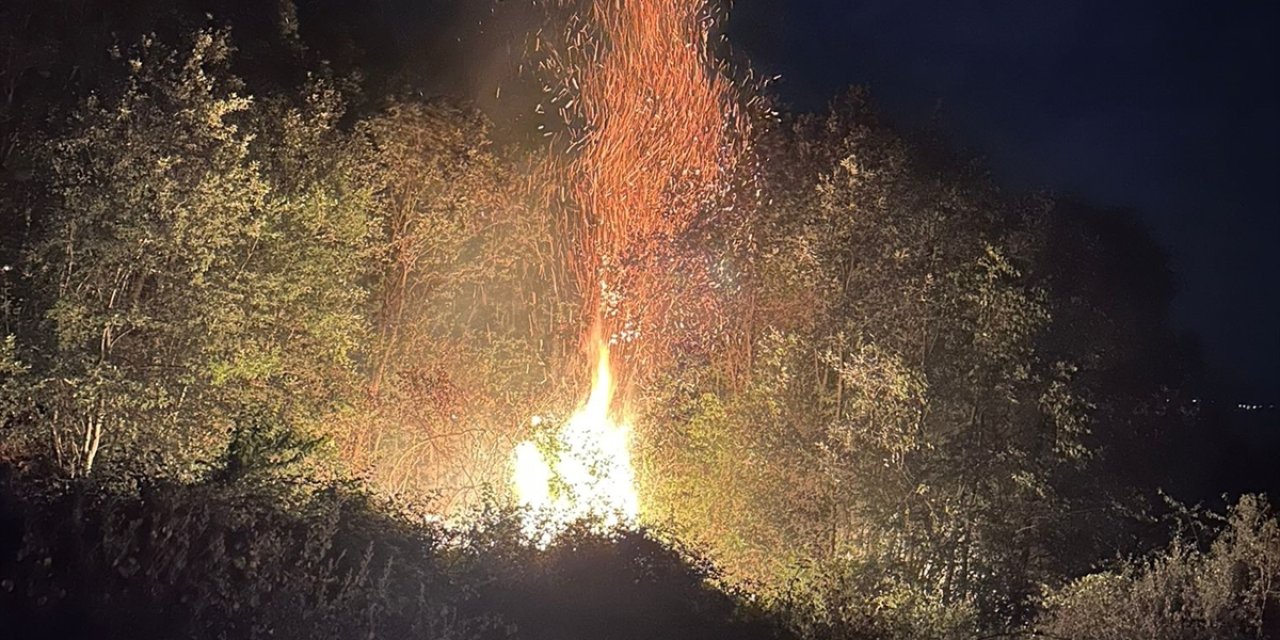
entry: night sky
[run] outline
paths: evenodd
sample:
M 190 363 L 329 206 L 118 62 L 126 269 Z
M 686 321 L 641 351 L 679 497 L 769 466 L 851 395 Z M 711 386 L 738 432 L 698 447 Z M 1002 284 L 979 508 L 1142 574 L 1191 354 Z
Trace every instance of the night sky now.
M 865 84 L 890 120 L 904 127 L 922 126 L 936 116 L 957 142 L 985 158 L 999 182 L 1013 188 L 1044 188 L 1100 206 L 1132 208 L 1169 253 L 1181 288 L 1174 311 L 1180 325 L 1200 338 L 1207 360 L 1238 400 L 1274 402 L 1280 399 L 1280 296 L 1280 220 L 1280 87 L 1276 38 L 1280 30 L 1280 3 L 1251 1 L 1190 2 L 1182 0 L 991 0 L 984 2 L 914 2 L 902 0 L 736 0 L 729 36 L 760 71 L 784 76 L 776 88 L 794 107 L 816 109 L 849 84 Z

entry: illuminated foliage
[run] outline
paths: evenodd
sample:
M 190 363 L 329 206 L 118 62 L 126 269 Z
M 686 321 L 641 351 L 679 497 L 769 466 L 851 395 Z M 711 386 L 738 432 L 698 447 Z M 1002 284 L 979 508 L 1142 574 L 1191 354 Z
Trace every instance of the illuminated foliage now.
M 919 165 L 912 152 L 854 101 L 839 103 L 831 116 L 800 121 L 774 144 L 773 200 L 747 229 L 756 243 L 751 251 L 732 255 L 744 280 L 742 296 L 733 302 L 751 368 L 735 379 L 714 368 L 693 367 L 674 372 L 667 393 L 652 402 L 655 435 L 642 476 L 656 496 L 651 499 L 682 535 L 705 544 L 734 576 L 761 582 L 826 624 L 857 624 L 870 606 L 906 637 L 924 632 L 919 624 L 959 635 L 1018 622 L 1037 583 L 1053 566 L 1046 549 L 1064 503 L 1057 498 L 1055 479 L 1084 459 L 1088 403 L 1071 393 L 1071 365 L 1039 351 L 1037 341 L 1051 319 L 1046 296 L 1022 274 L 1032 264 L 1025 239 L 1033 236 L 1034 204 L 1001 197 L 978 176 L 937 174 Z
M 199 33 L 190 50 L 178 54 L 148 41 L 123 57 L 131 72 L 118 93 L 90 99 L 78 112 L 72 132 L 42 143 L 38 156 L 49 191 L 45 238 L 31 247 L 23 267 L 41 294 L 31 305 L 43 309 L 49 340 L 21 345 L 32 366 L 28 395 L 39 408 L 25 417 L 31 428 L 42 431 L 57 464 L 73 475 L 86 475 L 102 463 L 139 467 L 164 475 L 190 477 L 220 453 L 236 417 L 248 411 L 270 411 L 296 429 L 309 430 L 349 400 L 357 380 L 353 355 L 364 342 L 364 283 L 372 255 L 371 190 L 358 170 L 358 154 L 335 131 L 342 103 L 320 86 L 299 105 L 255 101 L 239 93 L 237 81 L 224 70 L 231 51 L 222 33 Z
M 385 491 L 434 494 L 443 513 L 477 504 L 485 486 L 506 487 L 512 450 L 534 410 L 545 399 L 577 391 L 558 374 L 577 350 L 577 303 L 570 294 L 563 243 L 556 240 L 553 219 L 546 209 L 531 205 L 517 160 L 492 147 L 486 121 L 474 112 L 440 103 L 425 104 L 399 104 L 363 123 L 358 131 L 370 141 L 384 237 L 371 314 L 375 337 L 369 351 L 369 406 L 342 427 L 341 454 L 355 471 L 366 473 Z

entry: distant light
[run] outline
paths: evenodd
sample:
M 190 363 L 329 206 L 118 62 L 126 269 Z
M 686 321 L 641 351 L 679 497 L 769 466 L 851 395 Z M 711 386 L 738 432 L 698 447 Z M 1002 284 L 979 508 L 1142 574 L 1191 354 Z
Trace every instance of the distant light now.
M 1276 409 L 1276 404 L 1262 404 L 1238 403 L 1236 406 L 1237 409 L 1243 411 L 1255 412 L 1260 411 L 1272 411 Z

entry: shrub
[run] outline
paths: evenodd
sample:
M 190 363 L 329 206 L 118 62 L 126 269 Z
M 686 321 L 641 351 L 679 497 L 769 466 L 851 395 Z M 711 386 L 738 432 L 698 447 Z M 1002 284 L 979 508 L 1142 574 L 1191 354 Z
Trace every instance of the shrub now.
M 1124 563 L 1112 570 L 1085 576 L 1046 596 L 1038 631 L 1045 636 L 1101 640 L 1139 638 L 1161 638 L 1172 640 L 1269 637 L 1280 622 L 1280 524 L 1263 496 L 1245 495 L 1230 509 L 1224 526 L 1205 551 L 1183 536 L 1174 540 L 1166 549 L 1145 560 Z
M 425 638 L 446 640 L 656 638 L 697 640 L 775 638 L 774 626 L 756 615 L 747 620 L 738 600 L 709 586 L 709 569 L 644 533 L 597 536 L 587 526 L 568 533 L 544 551 L 524 544 L 514 513 L 498 509 L 484 526 L 461 532 L 411 518 L 408 511 L 344 486 L 314 486 L 305 500 L 280 501 L 281 483 L 213 482 L 202 484 L 145 483 L 131 493 L 79 481 L 68 484 L 36 486 L 6 478 L 12 473 L 0 466 L 0 627 L 22 638 Z

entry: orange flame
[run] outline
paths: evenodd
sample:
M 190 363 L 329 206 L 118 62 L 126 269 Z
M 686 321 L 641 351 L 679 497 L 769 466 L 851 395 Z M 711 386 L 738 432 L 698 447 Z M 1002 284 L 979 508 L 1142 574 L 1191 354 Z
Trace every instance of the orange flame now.
M 540 447 L 532 440 L 523 442 L 516 448 L 513 479 L 520 505 L 527 509 L 526 532 L 534 536 L 550 537 L 575 521 L 593 518 L 606 529 L 635 523 L 639 513 L 639 502 L 629 448 L 630 428 L 625 422 L 615 421 L 611 415 L 614 388 L 610 369 L 608 348 L 601 344 L 591 392 L 585 404 L 571 416 L 549 446 Z

